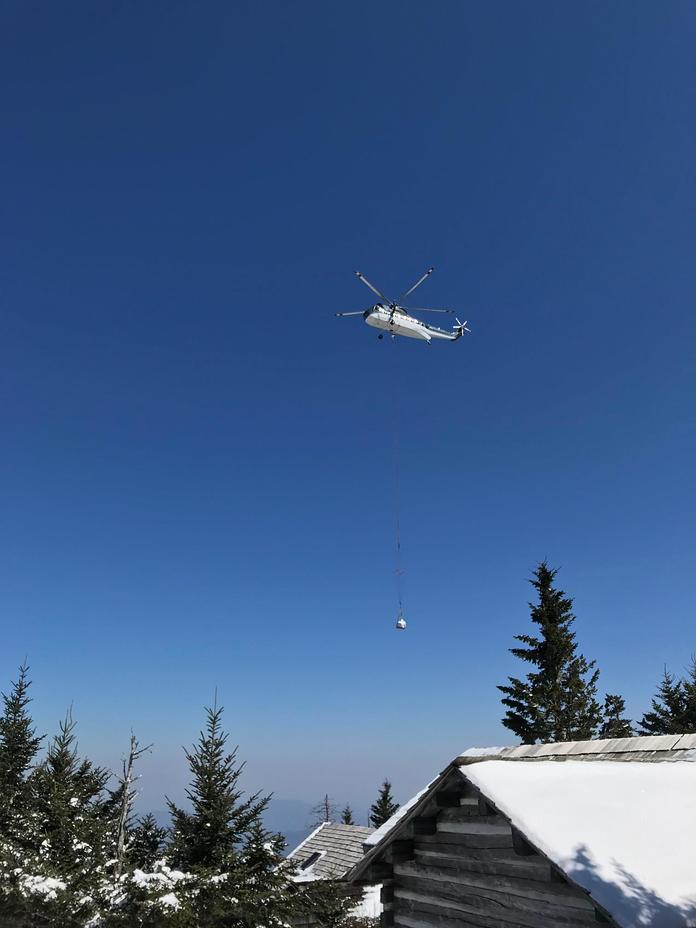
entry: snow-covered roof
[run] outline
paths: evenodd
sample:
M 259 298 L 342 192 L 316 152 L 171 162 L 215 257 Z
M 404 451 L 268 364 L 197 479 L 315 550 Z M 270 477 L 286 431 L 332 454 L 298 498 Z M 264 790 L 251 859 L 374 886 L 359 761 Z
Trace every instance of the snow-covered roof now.
M 696 751 L 696 734 L 678 734 L 662 736 L 645 736 L 616 739 L 603 739 L 580 741 L 573 741 L 491 748 L 470 748 L 461 753 L 455 762 L 468 763 L 494 757 L 506 760 L 576 757 L 586 759 L 659 760 L 683 759 L 685 751 Z
M 470 749 L 461 753 L 429 786 L 419 792 L 366 841 L 366 854 L 346 878 L 360 880 L 373 861 L 426 808 L 440 787 L 446 788 L 456 773 L 470 781 L 533 844 L 625 928 L 682 928 L 696 925 L 696 735 L 677 735 Z
M 649 925 L 653 928 L 679 928 L 696 923 L 696 763 L 682 760 L 668 763 L 568 760 L 562 763 L 552 760 L 513 764 L 502 760 L 488 760 L 459 769 L 512 823 L 530 843 L 555 863 L 572 881 L 583 888 L 622 926 Z
M 296 883 L 322 879 L 339 879 L 360 860 L 364 852 L 363 843 L 375 830 L 369 827 L 326 822 L 320 825 L 287 856 L 299 866 L 295 878 Z

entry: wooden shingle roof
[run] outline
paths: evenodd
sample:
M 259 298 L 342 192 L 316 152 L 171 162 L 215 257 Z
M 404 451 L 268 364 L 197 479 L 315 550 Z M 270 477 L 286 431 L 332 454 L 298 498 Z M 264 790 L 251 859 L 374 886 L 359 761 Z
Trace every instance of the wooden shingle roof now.
M 329 823 L 323 823 L 289 854 L 288 858 L 296 862 L 299 867 L 297 880 L 340 879 L 363 857 L 363 843 L 375 831 L 370 827 Z M 316 860 L 303 870 L 301 865 L 310 861 L 317 854 Z
M 660 736 L 644 736 L 627 738 L 561 742 L 488 749 L 475 749 L 464 752 L 453 761 L 459 767 L 486 759 L 509 760 L 561 760 L 568 758 L 580 760 L 659 761 L 684 758 L 684 752 L 696 750 L 696 734 L 679 734 Z

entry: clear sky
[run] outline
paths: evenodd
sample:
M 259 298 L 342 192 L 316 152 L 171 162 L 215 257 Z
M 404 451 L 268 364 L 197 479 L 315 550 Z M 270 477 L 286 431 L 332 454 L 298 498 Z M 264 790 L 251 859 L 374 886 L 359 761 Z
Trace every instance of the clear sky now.
M 193 740 L 216 685 L 252 785 L 308 800 L 324 793 L 361 805 L 387 774 L 403 800 L 466 745 L 509 742 L 495 685 L 517 669 L 507 649 L 528 624 L 528 576 L 546 556 L 575 600 L 580 648 L 600 664 L 602 689 L 625 694 L 632 715 L 644 712 L 665 663 L 679 673 L 696 647 L 695 428 L 696 6 L 687 2 L 302 2 L 2 3 L 2 144 L 0 579 L 2 689 L 25 654 L 33 667 L 36 720 L 49 733 L 72 701 L 83 748 L 103 763 L 117 764 L 131 729 L 156 748 L 144 766 L 143 795 L 153 807 L 185 782 L 180 746 Z M 407 287 L 431 263 L 438 270 L 418 294 L 417 305 L 454 306 L 474 332 L 455 344 L 380 340 L 360 321 L 333 314 L 368 307 L 371 296 L 352 275 L 357 268 L 392 294 Z M 399 416 L 406 633 L 395 632 L 393 448 Z

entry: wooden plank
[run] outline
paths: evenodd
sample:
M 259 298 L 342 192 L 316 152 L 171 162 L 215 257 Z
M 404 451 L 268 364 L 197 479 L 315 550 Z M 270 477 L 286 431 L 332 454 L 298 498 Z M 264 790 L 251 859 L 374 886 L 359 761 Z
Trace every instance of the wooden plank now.
M 499 914 L 489 910 L 485 911 L 472 908 L 466 912 L 462 906 L 453 907 L 433 904 L 422 898 L 399 900 L 399 908 L 394 911 L 395 924 L 409 918 L 414 918 L 435 928 L 459 928 L 463 924 L 475 926 L 475 928 L 556 928 L 554 923 L 544 919 L 532 921 L 525 916 L 519 917 L 517 913 L 510 912 Z M 575 923 L 571 928 L 597 928 L 596 923 L 589 921 Z M 570 928 L 567 924 L 564 928 Z
M 395 913 L 394 928 L 440 928 L 439 916 L 435 915 L 430 915 L 426 913 L 413 911 L 411 914 L 401 913 Z M 472 919 L 459 917 L 456 922 L 458 928 L 481 928 L 480 923 Z
M 444 851 L 450 852 L 455 849 L 463 853 L 468 853 L 467 848 L 476 849 L 477 845 L 471 841 L 481 836 L 474 836 L 459 832 L 452 832 L 438 831 L 435 836 L 419 836 L 414 839 L 414 848 L 419 849 L 427 849 L 440 848 Z M 488 850 L 493 851 L 497 850 L 507 856 L 515 856 L 512 847 L 512 837 L 509 833 L 508 839 L 502 846 L 498 847 L 489 845 Z M 485 846 L 481 844 L 478 849 L 483 850 Z
M 580 921 L 585 924 L 595 922 L 595 907 L 585 899 L 582 907 L 567 904 L 568 900 L 563 898 L 535 899 L 510 893 L 490 887 L 478 887 L 451 882 L 447 883 L 415 876 L 402 875 L 395 885 L 394 903 L 410 892 L 418 893 L 436 898 L 440 905 L 463 904 L 480 908 L 510 911 L 527 915 L 530 918 L 543 918 L 565 924 Z
M 596 928 L 593 914 L 573 913 L 568 917 L 561 913 L 541 911 L 537 909 L 526 910 L 509 900 L 501 901 L 481 896 L 472 896 L 457 898 L 424 892 L 422 888 L 416 889 L 397 886 L 395 896 L 395 919 L 402 912 L 421 911 L 438 917 L 438 924 L 444 919 L 452 919 L 455 926 L 462 917 L 486 927 L 491 926 L 498 928 L 559 928 Z
M 520 858 L 512 853 L 504 854 L 499 851 L 470 851 L 465 854 L 457 853 L 456 849 L 450 847 L 444 850 L 415 849 L 414 861 L 425 866 L 434 866 L 442 869 L 463 870 L 476 873 L 526 878 L 542 882 L 549 879 L 549 864 L 541 859 Z
M 394 886 L 393 881 L 388 881 L 383 884 L 380 893 L 380 900 L 383 905 L 389 903 L 393 902 L 394 896 Z
M 552 882 L 546 867 L 546 881 L 526 878 L 518 872 L 515 876 L 497 873 L 483 873 L 479 871 L 465 869 L 465 862 L 459 869 L 454 870 L 416 862 L 395 865 L 395 878 L 415 876 L 446 884 L 453 883 L 476 891 L 480 889 L 517 896 L 527 899 L 567 906 L 590 912 L 594 912 L 594 906 L 586 894 L 574 887 Z
M 506 827 L 487 826 L 482 829 L 474 829 L 462 823 L 438 823 L 437 837 L 448 836 L 455 836 L 463 846 L 475 848 L 513 848 L 513 841 L 511 831 Z
M 441 811 L 437 818 L 438 824 L 450 823 L 475 824 L 502 825 L 509 829 L 510 825 L 504 817 L 494 812 L 487 815 L 481 813 L 477 802 L 477 811 L 475 815 L 470 814 L 470 810 L 462 807 L 450 808 Z

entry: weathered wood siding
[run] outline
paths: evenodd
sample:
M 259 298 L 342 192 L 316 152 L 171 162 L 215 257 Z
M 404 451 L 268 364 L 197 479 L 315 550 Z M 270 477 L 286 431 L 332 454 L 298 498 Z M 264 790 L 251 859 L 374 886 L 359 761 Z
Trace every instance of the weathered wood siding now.
M 582 890 L 569 883 L 512 828 L 508 821 L 498 814 L 474 788 L 463 781 L 459 791 L 448 790 L 435 798 L 432 808 L 411 823 L 410 836 L 395 843 L 389 855 L 392 871 L 383 888 L 383 928 L 542 928 L 597 928 L 598 915 L 592 902 Z

